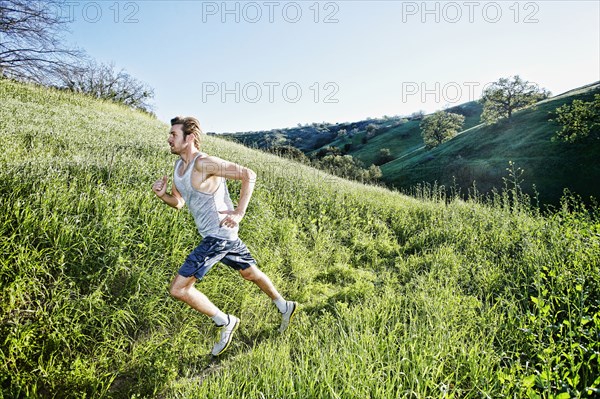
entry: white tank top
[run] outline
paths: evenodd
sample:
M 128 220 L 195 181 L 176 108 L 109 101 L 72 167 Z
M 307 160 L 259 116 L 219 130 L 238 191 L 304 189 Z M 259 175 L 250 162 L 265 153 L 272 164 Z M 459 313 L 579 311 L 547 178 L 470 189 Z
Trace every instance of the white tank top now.
M 225 178 L 220 178 L 220 182 L 218 188 L 212 193 L 204 193 L 197 190 L 192 186 L 191 176 L 197 158 L 203 154 L 198 154 L 187 168 L 181 177 L 178 173 L 182 160 L 178 160 L 175 165 L 174 178 L 174 183 L 177 189 L 182 196 L 195 221 L 198 231 L 202 237 L 214 237 L 229 240 L 234 240 L 238 238 L 238 233 L 239 227 L 231 228 L 220 226 L 220 222 L 228 215 L 220 214 L 219 211 L 228 210 L 235 210 L 228 191 Z

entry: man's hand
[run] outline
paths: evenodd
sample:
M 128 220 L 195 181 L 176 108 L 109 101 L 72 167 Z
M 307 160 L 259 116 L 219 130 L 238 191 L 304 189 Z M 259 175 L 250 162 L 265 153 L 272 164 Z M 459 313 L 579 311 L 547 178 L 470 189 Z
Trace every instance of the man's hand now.
M 160 198 L 161 198 L 166 194 L 168 177 L 166 175 L 161 178 L 155 182 L 152 187 L 152 189 L 156 195 Z
M 224 211 L 219 211 L 220 214 L 227 214 L 227 216 L 221 221 L 220 226 L 226 226 L 224 227 L 234 228 L 238 226 L 244 215 L 232 210 L 226 210 Z

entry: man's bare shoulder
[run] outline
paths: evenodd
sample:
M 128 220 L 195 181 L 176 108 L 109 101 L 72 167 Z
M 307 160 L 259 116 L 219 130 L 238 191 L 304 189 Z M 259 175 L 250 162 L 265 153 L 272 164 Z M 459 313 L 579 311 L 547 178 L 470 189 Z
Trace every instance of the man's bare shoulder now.
M 225 166 L 230 163 L 221 158 L 203 153 L 196 159 L 194 167 L 199 171 L 206 171 L 213 172 L 217 169 Z

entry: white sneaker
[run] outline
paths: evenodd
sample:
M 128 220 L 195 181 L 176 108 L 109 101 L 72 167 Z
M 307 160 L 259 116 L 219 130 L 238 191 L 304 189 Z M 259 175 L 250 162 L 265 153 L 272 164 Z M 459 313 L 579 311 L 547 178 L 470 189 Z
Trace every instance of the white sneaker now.
M 213 356 L 218 356 L 224 352 L 228 347 L 232 340 L 233 334 L 239 325 L 240 319 L 232 315 L 227 315 L 228 319 L 228 323 L 221 327 L 220 339 L 214 346 L 211 352 Z
M 292 318 L 295 313 L 298 306 L 297 302 L 291 301 L 286 301 L 286 311 L 282 313 L 282 321 L 279 330 L 279 332 L 284 332 L 287 328 Z

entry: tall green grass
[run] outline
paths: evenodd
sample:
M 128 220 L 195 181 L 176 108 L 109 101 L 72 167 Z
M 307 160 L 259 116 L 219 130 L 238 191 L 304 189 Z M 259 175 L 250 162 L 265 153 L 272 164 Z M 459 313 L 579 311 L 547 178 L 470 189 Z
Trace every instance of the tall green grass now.
M 217 333 L 211 321 L 169 297 L 166 288 L 182 260 L 200 241 L 188 212 L 176 212 L 157 201 L 150 189 L 153 180 L 172 170 L 174 161 L 166 145 L 167 127 L 154 119 L 118 106 L 60 92 L 0 80 L 0 304 L 0 397 L 208 398 L 444 398 L 517 397 L 546 398 L 591 397 L 600 387 L 598 364 L 600 333 L 600 222 L 596 209 L 585 208 L 577 199 L 566 197 L 554 214 L 541 215 L 515 186 L 486 200 L 474 194 L 469 201 L 445 197 L 436 189 L 419 190 L 419 199 L 342 180 L 312 169 L 212 137 L 206 137 L 205 151 L 252 167 L 259 178 L 241 233 L 260 265 L 284 295 L 303 304 L 288 333 L 276 334 L 279 316 L 267 297 L 226 267 L 217 267 L 197 286 L 223 309 L 239 316 L 243 322 L 229 350 L 219 361 L 207 356 Z

